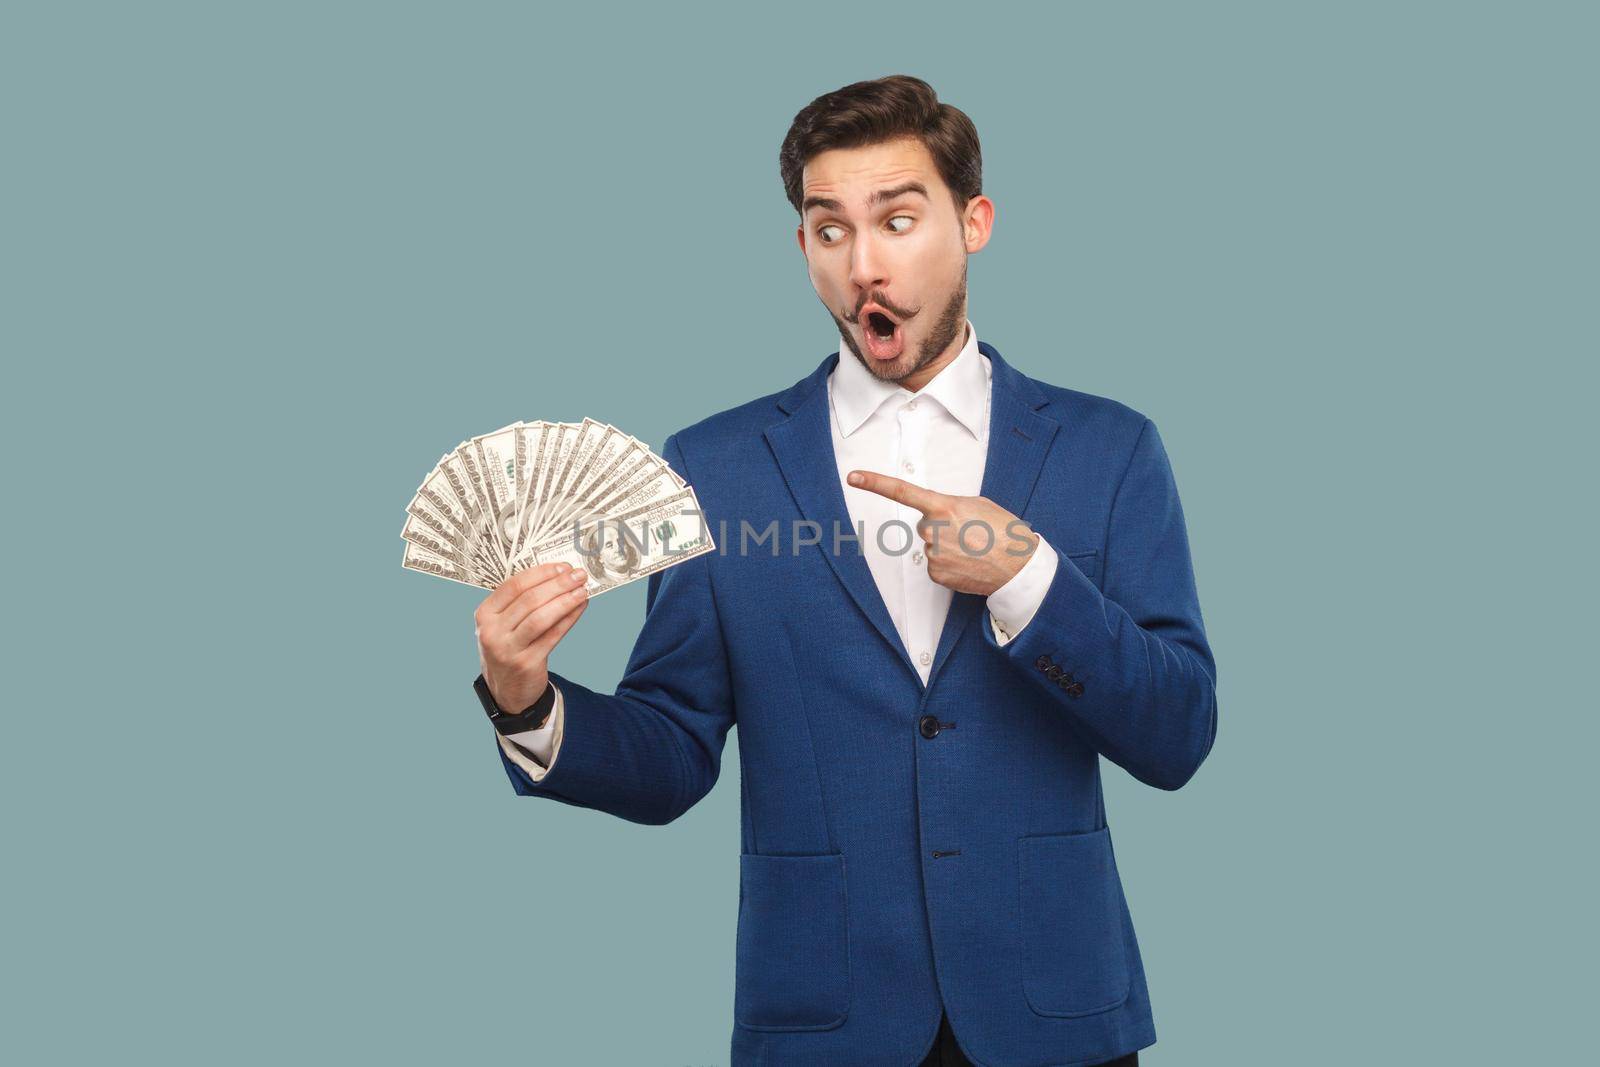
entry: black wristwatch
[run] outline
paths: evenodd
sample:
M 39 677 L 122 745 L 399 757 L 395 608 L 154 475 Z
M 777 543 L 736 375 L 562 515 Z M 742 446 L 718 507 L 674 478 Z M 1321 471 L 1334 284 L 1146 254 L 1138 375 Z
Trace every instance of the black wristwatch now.
M 472 684 L 488 717 L 502 736 L 537 729 L 542 726 L 555 703 L 556 691 L 548 681 L 543 695 L 531 706 L 516 714 L 508 713 L 498 706 L 481 673 Z

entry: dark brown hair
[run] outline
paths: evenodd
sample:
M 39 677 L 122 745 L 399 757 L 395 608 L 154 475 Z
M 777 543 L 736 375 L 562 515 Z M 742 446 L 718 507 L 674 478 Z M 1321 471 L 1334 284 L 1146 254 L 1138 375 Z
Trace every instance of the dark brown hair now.
M 931 154 L 941 178 L 951 190 L 958 215 L 971 198 L 981 194 L 982 163 L 979 137 L 970 117 L 954 106 L 940 102 L 929 83 L 909 75 L 893 75 L 873 80 L 855 82 L 816 98 L 796 115 L 779 151 L 779 164 L 786 195 L 798 214 L 802 213 L 802 171 L 808 160 L 827 150 L 861 147 L 904 136 L 918 137 Z

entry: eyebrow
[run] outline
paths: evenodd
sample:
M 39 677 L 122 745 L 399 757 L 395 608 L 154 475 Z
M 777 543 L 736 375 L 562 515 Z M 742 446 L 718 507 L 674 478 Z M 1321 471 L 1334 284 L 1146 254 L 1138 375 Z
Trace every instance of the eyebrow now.
M 869 210 L 878 205 L 908 194 L 915 193 L 929 199 L 927 191 L 922 182 L 913 180 L 900 185 L 875 191 L 869 196 L 867 205 Z M 806 214 L 814 207 L 836 212 L 843 212 L 843 204 L 836 199 L 814 196 L 803 199 L 802 214 Z

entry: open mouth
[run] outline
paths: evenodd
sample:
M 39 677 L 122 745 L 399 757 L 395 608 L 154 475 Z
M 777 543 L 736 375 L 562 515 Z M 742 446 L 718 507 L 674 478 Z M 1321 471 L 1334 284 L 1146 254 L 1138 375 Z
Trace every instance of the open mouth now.
M 904 344 L 903 330 L 901 324 L 881 310 L 874 309 L 864 313 L 860 320 L 863 326 L 863 334 L 869 353 L 876 359 L 886 360 L 898 357 L 903 350 Z

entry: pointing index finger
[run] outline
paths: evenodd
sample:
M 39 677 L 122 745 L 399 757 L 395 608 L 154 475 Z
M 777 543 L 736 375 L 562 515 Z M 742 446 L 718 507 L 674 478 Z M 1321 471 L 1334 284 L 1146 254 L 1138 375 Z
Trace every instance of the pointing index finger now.
M 945 500 L 945 495 L 893 476 L 864 471 L 856 470 L 849 474 L 848 481 L 852 485 L 889 498 L 925 513 Z

